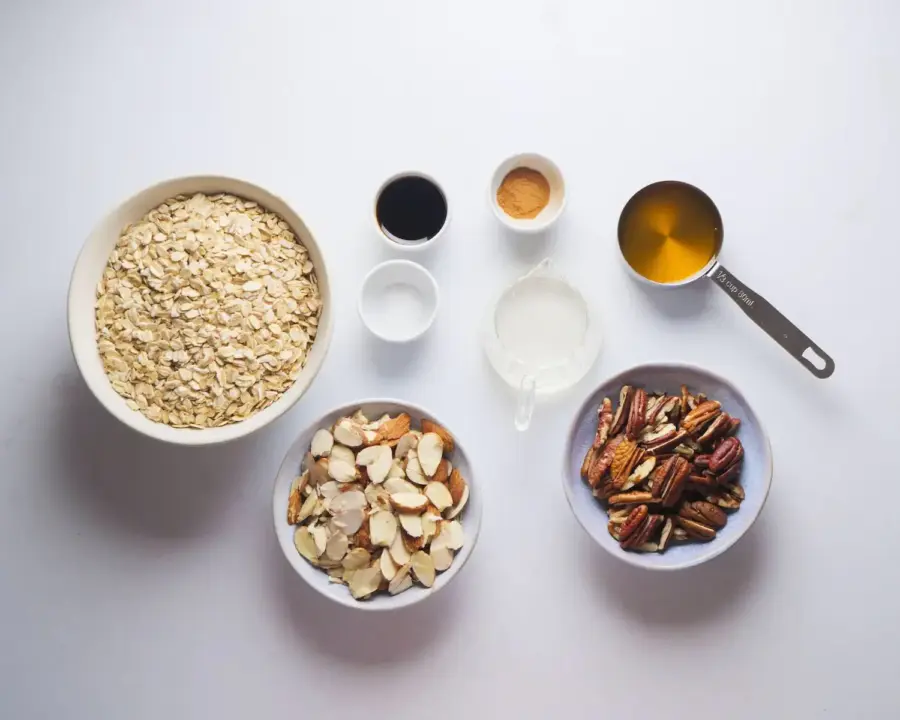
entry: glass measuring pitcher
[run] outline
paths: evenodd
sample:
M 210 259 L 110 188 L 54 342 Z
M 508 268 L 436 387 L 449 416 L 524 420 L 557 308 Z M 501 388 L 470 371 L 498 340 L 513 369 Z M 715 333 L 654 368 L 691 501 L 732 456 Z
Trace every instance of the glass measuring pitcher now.
M 600 349 L 601 335 L 597 320 L 581 293 L 564 279 L 554 268 L 551 260 L 546 259 L 503 291 L 488 313 L 483 333 L 483 341 L 489 361 L 500 377 L 518 391 L 515 425 L 518 430 L 525 430 L 530 425 L 537 395 L 549 395 L 567 389 L 582 379 L 593 364 Z

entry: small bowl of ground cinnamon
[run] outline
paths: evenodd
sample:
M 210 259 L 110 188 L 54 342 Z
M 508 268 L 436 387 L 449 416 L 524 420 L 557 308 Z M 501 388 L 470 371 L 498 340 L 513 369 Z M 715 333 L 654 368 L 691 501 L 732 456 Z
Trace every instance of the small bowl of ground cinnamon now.
M 493 175 L 490 190 L 490 204 L 501 223 L 516 232 L 535 233 L 548 229 L 561 214 L 565 206 L 565 185 L 562 174 L 556 164 L 544 156 L 532 153 L 514 155 L 501 163 Z

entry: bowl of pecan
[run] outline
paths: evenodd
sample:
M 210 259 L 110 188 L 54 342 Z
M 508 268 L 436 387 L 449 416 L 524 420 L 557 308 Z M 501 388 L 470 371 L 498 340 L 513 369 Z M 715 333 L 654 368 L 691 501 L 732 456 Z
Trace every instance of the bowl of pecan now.
M 676 570 L 700 564 L 724 552 L 739 540 L 759 516 L 770 489 L 773 465 L 769 440 L 758 417 L 745 397 L 731 382 L 699 367 L 679 364 L 654 364 L 634 367 L 604 382 L 582 405 L 570 429 L 565 457 L 564 487 L 571 509 L 588 534 L 607 551 L 631 565 L 658 570 Z

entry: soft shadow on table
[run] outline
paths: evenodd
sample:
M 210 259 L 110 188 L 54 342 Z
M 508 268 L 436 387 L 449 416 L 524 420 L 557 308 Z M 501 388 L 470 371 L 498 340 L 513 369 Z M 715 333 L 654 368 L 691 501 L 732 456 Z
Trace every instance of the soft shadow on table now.
M 53 420 L 58 443 L 58 466 L 56 481 L 69 497 L 73 512 L 80 509 L 90 515 L 93 523 L 107 525 L 112 529 L 156 538 L 181 540 L 206 535 L 220 522 L 226 506 L 237 497 L 242 480 L 253 477 L 254 449 L 261 440 L 258 435 L 223 445 L 191 448 L 166 444 L 143 436 L 123 425 L 109 414 L 90 393 L 79 376 L 74 373 L 59 385 L 59 406 Z
M 429 347 L 434 341 L 435 334 L 432 329 L 416 340 L 408 343 L 390 343 L 376 337 L 363 328 L 360 330 L 366 334 L 366 342 L 364 346 L 365 357 L 372 362 L 380 375 L 392 377 L 407 377 L 416 375 L 423 367 L 426 361 Z
M 513 231 L 505 226 L 499 226 L 497 233 L 499 245 L 506 259 L 510 260 L 513 267 L 519 267 L 522 274 L 546 258 L 550 257 L 557 245 L 560 231 L 557 224 L 549 229 L 532 235 Z M 563 222 L 562 217 L 559 223 Z
M 700 566 L 674 572 L 657 572 L 629 566 L 599 549 L 586 535 L 581 545 L 585 556 L 583 565 L 592 570 L 591 577 L 596 592 L 605 596 L 621 608 L 622 613 L 648 625 L 676 627 L 687 627 L 708 622 L 716 616 L 735 609 L 754 584 L 760 581 L 765 560 L 765 538 L 764 515 L 736 545 L 718 557 Z
M 657 312 L 672 320 L 676 320 L 700 315 L 711 302 L 713 288 L 711 283 L 702 278 L 697 281 L 688 285 L 674 288 L 658 287 L 631 280 L 641 291 L 635 294 L 637 301 L 651 307 Z
M 268 573 L 272 578 L 274 600 L 285 617 L 285 626 L 291 628 L 300 645 L 354 665 L 367 666 L 406 661 L 413 659 L 439 640 L 441 636 L 451 632 L 464 601 L 453 582 L 419 604 L 395 611 L 378 612 L 357 610 L 338 605 L 326 599 L 304 582 L 286 561 L 273 535 L 267 554 Z

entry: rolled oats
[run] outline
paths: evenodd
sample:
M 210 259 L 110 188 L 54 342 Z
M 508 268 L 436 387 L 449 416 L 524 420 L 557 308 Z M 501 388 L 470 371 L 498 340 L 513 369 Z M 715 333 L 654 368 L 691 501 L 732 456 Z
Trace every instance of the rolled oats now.
M 96 324 L 98 350 L 112 386 L 130 407 L 154 421 L 182 428 L 218 427 L 243 420 L 272 404 L 290 387 L 303 368 L 317 331 L 322 305 L 316 276 L 307 251 L 283 219 L 252 202 L 228 194 L 172 197 L 123 230 L 97 287 Z

